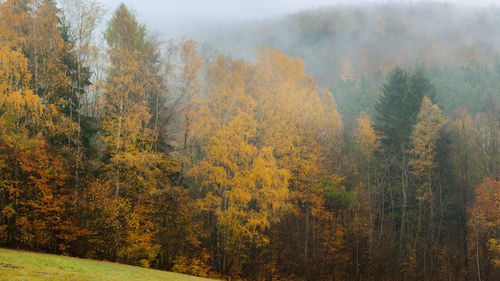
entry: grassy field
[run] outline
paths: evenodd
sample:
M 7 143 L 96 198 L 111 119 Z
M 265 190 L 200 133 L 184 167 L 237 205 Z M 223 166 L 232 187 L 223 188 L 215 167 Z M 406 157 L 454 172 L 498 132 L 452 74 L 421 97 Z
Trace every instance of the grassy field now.
M 187 275 L 138 267 L 108 262 L 83 259 L 54 255 L 4 249 L 0 249 L 0 280 L 73 280 L 77 281 L 84 280 L 161 280 L 184 281 L 195 281 L 212 280 Z

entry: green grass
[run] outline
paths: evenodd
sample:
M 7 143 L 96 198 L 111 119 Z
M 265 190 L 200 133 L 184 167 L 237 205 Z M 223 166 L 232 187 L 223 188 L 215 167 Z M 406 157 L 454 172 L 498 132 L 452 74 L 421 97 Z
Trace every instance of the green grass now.
M 144 268 L 109 262 L 83 259 L 54 255 L 4 249 L 0 249 L 0 280 L 73 280 L 77 281 L 84 280 L 158 280 L 185 281 L 195 281 L 212 280 L 192 276 L 169 272 Z

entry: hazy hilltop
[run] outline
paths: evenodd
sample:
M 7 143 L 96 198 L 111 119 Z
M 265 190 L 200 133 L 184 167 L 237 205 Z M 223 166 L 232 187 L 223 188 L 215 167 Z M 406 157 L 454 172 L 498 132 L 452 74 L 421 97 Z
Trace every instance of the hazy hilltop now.
M 306 63 L 307 71 L 315 76 L 321 85 L 330 86 L 339 78 L 342 72 L 348 76 L 370 75 L 379 70 L 384 71 L 396 65 L 411 66 L 418 62 L 427 65 L 473 65 L 493 62 L 500 49 L 499 37 L 500 33 L 500 8 L 496 6 L 481 6 L 423 2 L 419 3 L 401 3 L 350 5 L 339 5 L 303 11 L 273 19 L 259 19 L 203 25 L 202 29 L 198 24 L 193 36 L 236 58 L 252 58 L 261 45 L 278 48 L 288 55 L 301 57 Z

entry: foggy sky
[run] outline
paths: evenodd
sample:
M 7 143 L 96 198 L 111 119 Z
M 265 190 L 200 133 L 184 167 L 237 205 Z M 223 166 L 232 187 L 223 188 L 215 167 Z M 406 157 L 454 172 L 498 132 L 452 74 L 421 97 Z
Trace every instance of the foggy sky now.
M 365 2 L 372 3 L 404 2 L 409 3 L 419 2 L 415 0 L 99 0 L 108 9 L 108 17 L 112 12 L 120 3 L 124 3 L 135 12 L 140 22 L 146 24 L 149 30 L 154 32 L 166 38 L 177 38 L 184 35 L 191 37 L 193 36 L 197 27 L 208 23 L 229 24 L 235 21 L 253 19 L 272 18 L 280 15 L 284 15 L 307 9 L 312 9 L 324 6 L 330 6 L 340 4 L 357 4 Z M 484 5 L 499 4 L 500 0 L 427 0 L 424 2 L 434 2 L 461 3 L 479 5 Z

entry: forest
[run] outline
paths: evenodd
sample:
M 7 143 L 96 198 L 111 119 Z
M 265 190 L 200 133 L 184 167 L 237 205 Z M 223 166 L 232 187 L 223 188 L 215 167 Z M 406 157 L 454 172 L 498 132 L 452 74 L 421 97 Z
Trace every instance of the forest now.
M 163 40 L 139 21 L 132 7 L 121 4 L 104 21 L 106 12 L 100 2 L 89 0 L 0 0 L 0 247 L 111 261 L 225 280 L 500 280 L 500 43 L 493 27 L 500 19 L 495 9 L 470 12 L 464 24 L 452 16 L 460 9 L 452 5 L 376 5 L 363 9 L 341 6 L 297 13 L 281 19 L 277 28 L 272 21 L 255 23 L 273 33 L 282 28 L 296 36 L 279 48 L 280 34 L 273 34 L 274 39 L 256 48 L 251 58 L 233 56 L 206 42 L 191 39 Z M 414 28 L 422 17 L 431 16 L 431 23 L 450 17 L 449 26 L 433 32 Z M 405 34 L 388 49 L 390 42 L 368 49 L 373 40 L 363 35 L 378 31 L 380 42 Z M 466 40 L 459 36 L 461 26 L 478 37 Z M 461 40 L 438 36 L 452 29 Z M 331 46 L 354 46 L 347 55 Z M 435 44 L 418 43 L 423 36 Z M 325 59 L 310 56 L 329 52 Z M 368 18 L 371 9 L 380 16 Z M 316 46 L 306 52 L 303 44 Z

